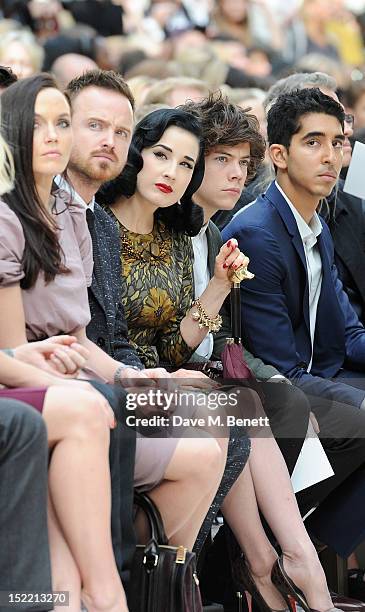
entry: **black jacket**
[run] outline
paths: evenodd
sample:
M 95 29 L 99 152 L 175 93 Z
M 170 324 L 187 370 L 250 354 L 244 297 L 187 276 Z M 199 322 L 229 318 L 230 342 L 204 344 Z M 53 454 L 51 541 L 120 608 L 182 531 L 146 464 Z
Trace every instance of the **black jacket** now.
M 99 265 L 94 267 L 92 284 L 89 290 L 89 302 L 91 313 L 91 320 L 87 328 L 87 336 L 113 358 L 125 364 L 144 368 L 134 349 L 130 344 L 128 338 L 128 330 L 123 307 L 119 299 L 121 278 L 120 255 L 120 240 L 117 226 L 103 209 L 96 203 L 94 210 L 95 231 L 97 242 L 97 252 L 99 256 Z M 100 278 L 95 277 L 95 268 L 97 274 Z
M 362 323 L 365 324 L 365 205 L 364 201 L 343 191 L 343 181 L 340 180 L 336 196 L 335 191 L 328 197 L 329 212 L 326 216 L 329 228 L 333 239 L 335 251 L 335 260 L 338 270 L 340 279 L 352 305 Z M 321 210 L 321 214 L 326 211 Z

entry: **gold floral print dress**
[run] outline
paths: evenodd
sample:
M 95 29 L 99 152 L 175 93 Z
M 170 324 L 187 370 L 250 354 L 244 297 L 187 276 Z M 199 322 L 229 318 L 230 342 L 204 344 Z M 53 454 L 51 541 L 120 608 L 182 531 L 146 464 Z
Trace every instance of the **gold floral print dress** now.
M 149 368 L 164 364 L 179 366 L 190 358 L 194 350 L 187 346 L 180 333 L 180 323 L 190 309 L 193 299 L 193 251 L 190 236 L 176 232 L 166 227 L 162 221 L 157 220 L 151 234 L 138 234 L 129 231 L 117 220 L 111 209 L 105 208 L 117 223 L 120 231 L 122 272 L 121 299 L 127 320 L 130 340 L 135 347 L 143 364 Z

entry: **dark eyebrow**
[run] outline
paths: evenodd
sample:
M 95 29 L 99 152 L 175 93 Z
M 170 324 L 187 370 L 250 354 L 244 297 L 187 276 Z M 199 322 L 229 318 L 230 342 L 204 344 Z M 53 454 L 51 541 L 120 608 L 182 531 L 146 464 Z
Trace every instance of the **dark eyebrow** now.
M 313 131 L 306 134 L 302 137 L 302 141 L 303 140 L 310 138 L 321 136 L 321 137 L 325 137 L 327 135 L 323 132 L 315 131 Z M 338 134 L 334 136 L 334 140 L 335 139 L 343 141 L 345 140 L 345 136 L 342 134 Z
M 215 152 L 215 154 L 223 154 L 229 157 L 233 157 L 232 154 L 231 154 L 227 152 L 223 149 L 216 149 Z M 245 155 L 239 158 L 242 159 L 250 159 L 250 153 L 249 155 Z
M 167 146 L 163 144 L 157 144 L 155 145 L 154 145 L 150 148 L 160 147 L 171 153 L 172 153 L 172 149 Z M 195 160 L 189 156 L 185 155 L 184 158 L 194 163 L 195 163 Z
M 229 157 L 232 157 L 232 155 L 224 150 L 225 149 L 216 149 L 214 153 L 217 154 L 223 154 Z

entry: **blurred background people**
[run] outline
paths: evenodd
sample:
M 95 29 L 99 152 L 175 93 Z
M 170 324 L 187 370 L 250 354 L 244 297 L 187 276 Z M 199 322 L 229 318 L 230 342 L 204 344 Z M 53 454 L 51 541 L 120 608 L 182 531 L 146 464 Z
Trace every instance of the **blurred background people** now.
M 38 44 L 36 39 L 30 32 L 23 30 L 8 32 L 0 37 L 0 63 L 12 69 L 18 78 L 24 78 L 32 75 L 40 71 L 43 65 L 44 53 L 42 46 Z
M 80 76 L 85 72 L 95 69 L 98 67 L 95 61 L 86 56 L 74 53 L 68 53 L 58 57 L 51 66 L 51 70 L 60 88 L 65 89 L 70 81 L 74 78 Z

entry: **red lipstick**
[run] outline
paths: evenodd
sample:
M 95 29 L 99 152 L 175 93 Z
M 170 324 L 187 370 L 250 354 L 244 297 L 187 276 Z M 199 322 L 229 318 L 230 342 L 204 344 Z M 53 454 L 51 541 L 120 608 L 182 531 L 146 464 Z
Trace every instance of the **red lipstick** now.
M 173 190 L 172 187 L 166 184 L 162 183 L 156 183 L 155 185 L 158 189 L 164 193 L 172 193 Z

